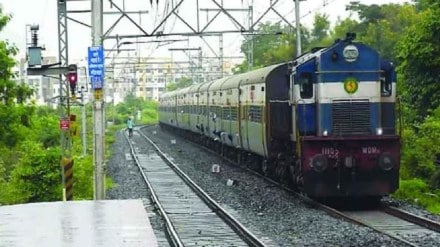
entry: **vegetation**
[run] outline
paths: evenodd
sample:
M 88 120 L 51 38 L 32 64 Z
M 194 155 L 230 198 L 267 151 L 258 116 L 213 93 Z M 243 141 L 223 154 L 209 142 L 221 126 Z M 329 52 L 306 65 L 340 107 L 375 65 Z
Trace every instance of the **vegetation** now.
M 130 117 L 134 117 L 135 124 L 147 124 L 156 123 L 158 120 L 158 111 L 157 113 L 158 102 L 138 98 L 132 95 L 129 95 L 125 98 L 123 103 L 120 103 L 115 106 L 109 106 L 109 109 L 107 111 L 107 118 L 110 120 L 114 120 L 114 123 L 118 128 L 122 126 L 125 127 L 126 120 Z
M 357 40 L 362 41 L 377 49 L 385 59 L 393 61 L 398 70 L 398 89 L 401 99 L 404 119 L 401 164 L 401 187 L 394 196 L 420 204 L 433 212 L 440 213 L 440 167 L 434 163 L 440 152 L 440 77 L 437 72 L 440 68 L 440 47 L 438 43 L 440 31 L 440 3 L 436 0 L 413 0 L 412 4 L 363 5 L 355 1 L 346 6 L 353 15 L 345 19 L 339 19 L 332 27 L 326 14 L 315 14 L 313 28 L 301 27 L 301 39 L 303 50 L 307 51 L 314 47 L 327 46 L 338 38 L 343 38 L 347 32 L 357 32 Z M 0 41 L 0 131 L 0 204 L 22 203 L 26 202 L 59 200 L 61 183 L 58 114 L 54 110 L 35 106 L 29 99 L 33 92 L 25 83 L 16 83 L 12 69 L 15 63 L 13 57 L 18 51 L 6 41 Z M 292 27 L 278 23 L 264 23 L 259 25 L 253 38 L 253 69 L 268 65 L 287 61 L 297 56 L 295 31 Z M 113 130 L 124 128 L 128 116 L 134 116 L 136 124 L 157 122 L 157 103 L 140 99 L 131 95 L 121 104 L 107 107 L 107 120 L 113 123 L 106 136 L 108 145 L 114 141 Z M 76 199 L 90 199 L 92 195 L 92 166 L 91 147 L 85 157 L 80 156 L 82 148 L 78 138 L 73 138 L 73 149 L 75 164 L 75 178 L 74 191 Z M 178 83 L 166 85 L 169 91 L 184 87 L 193 83 L 189 78 L 182 78 Z M 239 73 L 249 70 L 249 63 L 246 59 L 233 70 Z M 0 7 L 0 33 L 11 17 L 2 13 Z M 249 40 L 245 40 L 240 48 L 247 58 L 250 51 Z M 87 129 L 92 130 L 91 107 L 87 105 Z M 72 108 L 73 112 L 80 116 L 79 109 Z M 89 147 L 92 142 L 92 136 L 88 135 Z
M 173 91 L 179 89 L 184 88 L 192 84 L 193 83 L 192 79 L 186 77 L 182 77 L 175 83 L 169 83 L 166 88 L 167 91 Z

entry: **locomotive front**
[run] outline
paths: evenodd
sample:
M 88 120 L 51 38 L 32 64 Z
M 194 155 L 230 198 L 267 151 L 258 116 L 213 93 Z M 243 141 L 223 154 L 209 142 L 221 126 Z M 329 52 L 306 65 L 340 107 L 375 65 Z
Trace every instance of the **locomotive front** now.
M 298 160 L 296 170 L 296 179 L 308 195 L 319 197 L 349 197 L 382 196 L 390 194 L 398 189 L 398 180 L 400 149 L 400 139 L 396 131 L 396 77 L 392 64 L 381 59 L 376 51 L 362 43 L 354 43 L 350 37 L 345 40 L 339 41 L 328 48 L 321 49 L 297 59 L 292 71 L 292 101 L 295 107 L 293 112 L 295 116 L 294 126 Z

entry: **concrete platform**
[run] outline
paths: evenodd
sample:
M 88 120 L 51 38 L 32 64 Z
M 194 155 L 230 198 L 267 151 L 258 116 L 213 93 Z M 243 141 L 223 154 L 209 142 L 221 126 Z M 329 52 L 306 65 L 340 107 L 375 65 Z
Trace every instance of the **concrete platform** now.
M 104 200 L 100 201 L 82 201 L 39 203 L 24 204 L 0 207 L 0 247 L 24 246 L 28 247 L 35 246 L 79 246 L 83 247 L 92 246 L 104 246 L 108 247 L 117 246 L 143 246 L 154 247 L 158 245 L 146 212 L 140 200 Z

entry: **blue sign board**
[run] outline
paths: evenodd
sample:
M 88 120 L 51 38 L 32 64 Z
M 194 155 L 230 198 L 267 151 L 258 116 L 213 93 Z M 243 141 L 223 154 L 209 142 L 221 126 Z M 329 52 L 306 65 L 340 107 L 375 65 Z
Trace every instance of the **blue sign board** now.
M 103 47 L 101 46 L 94 46 L 92 47 L 88 47 L 88 68 L 90 81 L 93 89 L 101 89 L 103 88 L 104 78 L 104 71 L 105 67 L 104 62 L 104 56 Z

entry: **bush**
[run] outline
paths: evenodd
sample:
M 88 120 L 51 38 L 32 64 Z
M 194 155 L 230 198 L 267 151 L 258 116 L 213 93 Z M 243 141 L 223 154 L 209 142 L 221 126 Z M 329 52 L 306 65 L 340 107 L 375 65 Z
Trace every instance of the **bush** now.
M 423 180 L 419 179 L 413 179 L 409 180 L 400 180 L 400 187 L 397 192 L 393 194 L 393 197 L 407 201 L 424 207 L 428 210 L 433 213 L 440 214 L 440 190 L 435 193 L 431 192 L 429 187 Z
M 425 119 L 424 122 L 416 126 L 407 126 L 404 131 L 401 164 L 401 174 L 403 179 L 419 178 L 422 179 L 426 182 L 430 181 L 436 172 L 435 159 L 437 154 L 440 153 L 440 107 L 434 111 L 430 112 L 433 113 Z
M 0 197 L 1 203 L 7 204 L 32 202 L 51 201 L 60 200 L 62 197 L 61 182 L 61 173 L 59 155 L 60 151 L 59 148 L 43 149 L 41 145 L 35 142 L 29 141 L 24 141 L 17 149 L 17 154 L 19 155 L 19 159 L 15 168 L 10 174 L 10 178 L 4 189 L 3 193 Z
M 92 155 L 88 155 L 85 157 L 75 157 L 74 161 L 73 172 L 73 182 L 74 180 L 73 190 L 74 200 L 82 200 L 84 199 L 89 200 L 93 199 L 93 177 L 94 167 L 93 159 Z

